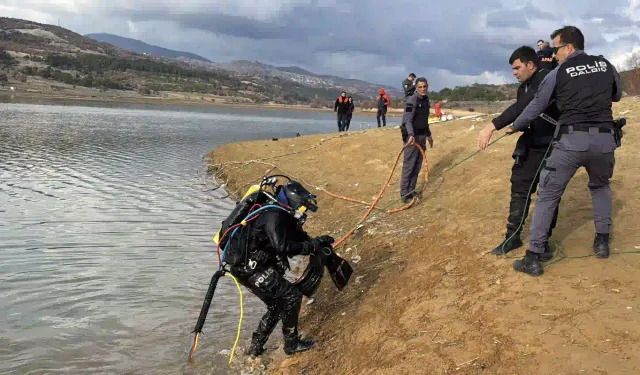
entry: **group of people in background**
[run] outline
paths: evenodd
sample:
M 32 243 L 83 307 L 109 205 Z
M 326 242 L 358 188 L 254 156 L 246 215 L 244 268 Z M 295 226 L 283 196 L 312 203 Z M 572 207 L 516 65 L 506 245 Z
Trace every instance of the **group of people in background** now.
M 337 117 L 338 131 L 340 132 L 349 130 L 349 128 L 355 107 L 352 96 L 347 96 L 347 93 L 343 91 L 340 96 L 336 100 L 334 106 L 334 112 L 337 112 Z M 376 116 L 378 127 L 382 127 L 386 126 L 386 115 L 388 107 L 391 103 L 390 99 L 383 88 L 379 88 L 379 94 L 376 99 L 377 112 Z
M 336 100 L 334 106 L 334 112 L 337 112 L 337 116 L 338 132 L 348 131 L 355 108 L 352 96 L 347 96 L 346 92 L 343 91 L 340 96 Z

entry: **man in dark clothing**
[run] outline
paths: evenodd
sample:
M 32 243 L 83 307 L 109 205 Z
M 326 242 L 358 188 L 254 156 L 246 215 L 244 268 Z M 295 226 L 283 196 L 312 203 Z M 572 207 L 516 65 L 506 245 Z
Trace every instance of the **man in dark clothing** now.
M 378 127 L 381 127 L 381 123 L 380 121 L 382 117 L 382 122 L 383 126 L 386 126 L 386 116 L 388 105 L 390 104 L 390 100 L 386 93 L 384 89 L 380 88 L 379 91 L 379 95 L 376 100 L 377 106 L 377 116 L 376 116 Z
M 413 83 L 416 77 L 415 73 L 410 73 L 408 77 L 402 83 L 403 88 L 404 92 L 405 102 L 408 97 L 412 96 L 415 92 L 415 87 L 414 83 Z
M 515 160 L 512 170 L 511 179 L 511 199 L 505 240 L 492 251 L 493 254 L 502 255 L 523 245 L 520 236 L 524 222 L 527 218 L 532 195 L 536 190 L 540 176 L 541 165 L 548 154 L 549 147 L 553 140 L 554 126 L 542 118 L 538 117 L 531 122 L 530 126 L 519 139 L 512 156 Z M 494 131 L 503 129 L 514 121 L 532 100 L 538 87 L 549 71 L 537 68 L 537 56 L 534 49 L 526 45 L 515 50 L 509 60 L 514 75 L 521 83 L 517 92 L 517 101 L 496 118 L 482 130 L 478 138 L 478 145 L 480 149 L 486 149 Z M 559 115 L 557 108 L 553 102 L 544 112 L 555 121 Z M 549 260 L 554 256 L 547 241 L 545 245 L 541 260 Z M 556 209 L 553 221 L 549 231 L 549 237 L 555 226 L 558 210 Z
M 287 355 L 308 350 L 314 345 L 314 341 L 302 339 L 298 335 L 298 316 L 301 306 L 303 293 L 301 289 L 284 278 L 285 271 L 289 268 L 288 256 L 318 254 L 324 247 L 330 247 L 333 240 L 330 236 L 311 238 L 302 228 L 302 221 L 285 210 L 273 209 L 264 212 L 243 226 L 236 240 L 230 240 L 231 251 L 240 252 L 241 263 L 232 265 L 230 271 L 239 281 L 267 305 L 267 311 L 252 336 L 252 342 L 246 354 L 257 356 L 264 352 L 264 346 L 277 324 L 281 320 L 284 339 L 284 350 Z M 315 197 L 296 181 L 291 181 L 279 189 L 277 196 L 278 202 L 297 211 L 301 209 L 315 211 L 316 207 Z
M 334 107 L 334 112 L 337 112 L 337 118 L 338 128 L 339 132 L 344 131 L 346 124 L 349 105 L 347 96 L 346 92 L 342 92 L 340 96 L 336 100 Z
M 593 245 L 593 250 L 597 258 L 609 258 L 609 234 L 611 229 L 612 197 L 609 181 L 612 176 L 615 162 L 614 151 L 617 146 L 611 103 L 621 100 L 622 88 L 619 75 L 613 65 L 601 56 L 587 55 L 584 51 L 584 36 L 577 27 L 567 26 L 552 33 L 555 54 L 560 63 L 559 67 L 548 74 L 540 85 L 534 98 L 513 124 L 509 132 L 525 130 L 530 122 L 543 112 L 550 99 L 554 97 L 561 114 L 554 134 L 559 137 L 541 173 L 541 182 L 530 232 L 530 245 L 524 258 L 513 263 L 514 270 L 534 276 L 543 275 L 543 269 L 539 261 L 560 199 L 570 180 L 580 167 L 585 167 L 589 178 L 588 186 L 591 192 L 594 209 L 594 218 L 596 233 Z
M 432 148 L 433 142 L 428 122 L 430 105 L 428 95 L 428 83 L 426 78 L 421 77 L 416 80 L 416 92 L 406 100 L 401 129 L 402 138 L 405 145 L 417 143 L 425 151 L 427 140 Z M 415 189 L 422 164 L 423 158 L 419 150 L 415 147 L 408 147 L 404 149 L 404 155 L 400 193 L 401 197 L 405 203 L 410 203 L 417 195 Z
M 346 131 L 350 130 L 349 129 L 355 107 L 353 101 L 353 99 L 350 95 L 348 98 L 348 104 L 349 104 L 347 112 L 347 117 L 344 129 Z
M 550 71 L 556 68 L 558 64 L 558 62 L 554 56 L 553 48 L 550 47 L 548 42 L 542 41 L 544 40 L 539 40 L 537 44 L 539 49 L 537 53 L 538 59 L 538 68 Z

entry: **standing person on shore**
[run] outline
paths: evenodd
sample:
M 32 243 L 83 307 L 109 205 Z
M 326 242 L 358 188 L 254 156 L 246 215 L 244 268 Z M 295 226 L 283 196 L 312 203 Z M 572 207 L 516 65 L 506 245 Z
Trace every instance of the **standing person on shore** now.
M 553 140 L 554 125 L 542 118 L 537 116 L 530 124 L 518 140 L 512 156 L 515 161 L 511 170 L 511 194 L 505 239 L 491 253 L 495 255 L 503 255 L 524 245 L 520 236 L 524 222 L 527 218 L 531 201 L 531 195 L 536 192 L 540 179 L 541 165 L 544 161 Z M 517 93 L 517 101 L 497 117 L 480 132 L 478 139 L 478 147 L 483 150 L 487 147 L 494 132 L 504 128 L 514 122 L 532 100 L 541 83 L 550 71 L 537 67 L 538 57 L 535 50 L 527 45 L 515 50 L 509 59 L 513 74 L 520 83 Z M 559 118 L 559 110 L 553 102 L 545 109 L 545 114 L 555 120 Z M 544 251 L 539 258 L 544 261 L 552 260 L 553 254 L 547 240 L 544 244 Z M 548 235 L 550 237 L 555 226 L 558 213 L 556 208 Z
M 408 97 L 412 96 L 415 92 L 415 88 L 414 81 L 416 77 L 415 73 L 410 73 L 409 75 L 402 83 L 403 88 L 404 92 L 404 100 L 406 101 Z
M 347 113 L 349 105 L 347 96 L 346 92 L 343 91 L 340 96 L 336 100 L 334 106 L 334 112 L 337 112 L 337 117 L 338 131 L 340 132 L 344 130 L 346 125 L 347 119 Z
M 612 194 L 609 181 L 614 171 L 615 159 L 614 152 L 618 144 L 619 128 L 613 120 L 612 103 L 620 101 L 622 94 L 620 77 L 614 66 L 603 57 L 584 53 L 584 36 L 576 26 L 566 26 L 551 33 L 555 55 L 560 63 L 559 67 L 549 73 L 541 83 L 533 99 L 511 126 L 508 133 L 525 130 L 545 109 L 553 97 L 561 113 L 555 131 L 556 143 L 540 175 L 540 187 L 530 230 L 530 245 L 524 258 L 513 263 L 514 270 L 534 276 L 542 275 L 544 270 L 540 262 L 559 201 L 569 182 L 580 167 L 585 167 L 589 178 L 588 187 L 591 193 L 594 212 L 595 236 L 592 248 L 596 258 L 609 258 L 609 237 L 612 225 Z
M 386 116 L 388 105 L 390 105 L 390 100 L 386 93 L 384 89 L 380 88 L 379 90 L 379 94 L 376 100 L 377 108 L 377 116 L 376 116 L 378 127 L 381 127 L 381 117 L 383 126 L 387 127 L 386 126 Z
M 433 141 L 428 123 L 430 106 L 428 95 L 428 83 L 425 77 L 421 77 L 416 80 L 416 92 L 406 100 L 401 129 L 402 137 L 404 145 L 417 143 L 425 152 L 427 140 L 433 149 Z M 422 165 L 423 159 L 422 155 L 416 147 L 408 147 L 404 149 L 404 155 L 402 171 L 401 188 L 400 193 L 404 203 L 410 203 L 417 195 L 415 189 L 419 173 Z
M 355 105 L 354 105 L 352 96 L 349 96 L 348 99 L 347 119 L 344 129 L 345 131 L 349 131 L 350 123 L 352 119 L 353 113 L 355 109 Z

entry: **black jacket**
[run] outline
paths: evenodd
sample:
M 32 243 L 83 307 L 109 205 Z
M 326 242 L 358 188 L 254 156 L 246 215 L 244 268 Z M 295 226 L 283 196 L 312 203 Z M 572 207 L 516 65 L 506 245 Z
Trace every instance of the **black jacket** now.
M 526 81 L 519 86 L 517 93 L 517 101 L 509 107 L 500 115 L 492 120 L 492 122 L 497 130 L 499 130 L 514 122 L 527 106 L 534 98 L 540 84 L 550 71 L 539 69 Z M 552 142 L 555 128 L 555 126 L 538 116 L 531 124 L 522 136 L 527 144 L 534 146 L 547 146 Z M 559 116 L 559 111 L 554 101 L 544 112 L 556 121 Z
M 539 86 L 534 98 L 513 124 L 513 129 L 517 131 L 525 130 L 544 110 L 553 98 L 562 114 L 558 121 L 559 126 L 568 125 L 591 124 L 601 124 L 600 127 L 613 127 L 612 118 L 611 103 L 619 101 L 622 95 L 622 89 L 620 77 L 614 66 L 601 56 L 592 56 L 585 54 L 583 50 L 578 50 L 568 56 L 566 60 L 546 76 Z
M 352 100 L 351 102 L 349 102 L 348 108 L 346 114 L 347 112 L 347 115 L 351 116 L 355 110 L 355 106 Z
M 613 66 L 603 57 L 590 55 L 582 53 L 576 55 L 565 61 L 557 72 L 554 92 L 561 114 L 559 123 L 563 125 L 586 124 L 607 124 L 611 127 L 613 122 L 612 105 L 614 94 L 619 90 Z
M 406 100 L 401 129 L 403 136 L 426 135 L 429 137 L 431 136 L 428 120 L 429 120 L 429 112 L 430 104 L 428 96 L 421 96 L 415 93 Z
M 348 114 L 349 104 L 346 97 L 344 98 L 343 99 L 341 96 L 336 99 L 334 106 L 334 111 L 337 111 L 338 114 Z
M 409 97 L 414 94 L 415 90 L 415 86 L 414 83 L 407 78 L 402 83 L 403 88 L 404 92 L 405 100 Z
M 538 69 L 544 69 L 550 71 L 556 68 L 559 62 L 552 56 L 554 52 L 552 47 L 548 47 L 544 49 L 537 52 L 538 60 Z

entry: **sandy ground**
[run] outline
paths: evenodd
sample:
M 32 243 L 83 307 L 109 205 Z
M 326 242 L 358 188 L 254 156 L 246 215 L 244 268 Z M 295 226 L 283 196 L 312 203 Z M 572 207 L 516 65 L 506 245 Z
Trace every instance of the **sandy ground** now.
M 359 230 L 338 252 L 348 259 L 360 259 L 349 287 L 338 293 L 326 276 L 314 304 L 303 307 L 302 332 L 319 340 L 315 350 L 288 358 L 275 349 L 282 337 L 277 333 L 270 342 L 269 372 L 280 374 L 640 374 L 640 254 L 615 254 L 605 261 L 593 257 L 563 259 L 546 268 L 543 276 L 535 278 L 513 271 L 512 259 L 486 254 L 503 239 L 509 200 L 511 157 L 516 138 L 508 136 L 463 164 L 442 175 L 445 170 L 476 151 L 475 140 L 480 129 L 488 120 L 484 119 L 433 124 L 435 147 L 427 152 L 431 178 L 423 199 L 412 209 L 395 214 L 383 214 Z M 370 201 L 377 195 L 401 146 L 399 129 L 384 128 L 346 134 L 239 143 L 222 146 L 211 154 L 215 163 L 277 156 L 301 150 L 326 139 L 319 147 L 302 153 L 266 161 L 307 182 L 350 197 Z M 624 114 L 630 120 L 622 147 L 616 151 L 616 169 L 612 181 L 614 205 L 612 250 L 616 252 L 640 251 L 640 169 L 638 117 L 639 98 L 626 98 L 614 107 L 617 115 Z M 594 233 L 592 207 L 585 170 L 581 170 L 573 179 L 562 199 L 559 222 L 551 241 L 557 252 L 560 242 L 569 257 L 589 256 Z M 318 191 L 320 210 L 308 220 L 307 229 L 313 235 L 329 233 L 337 237 L 355 225 L 367 207 L 335 199 Z M 233 193 L 240 194 L 272 166 L 254 163 L 217 169 Z M 397 170 L 382 204 L 390 203 L 399 196 L 399 175 Z M 521 258 L 526 247 L 514 251 L 513 258 Z M 524 234 L 528 237 L 529 219 Z

